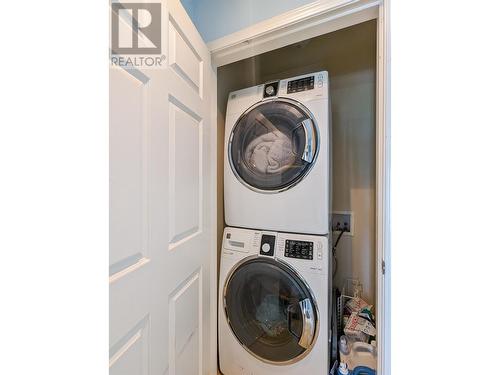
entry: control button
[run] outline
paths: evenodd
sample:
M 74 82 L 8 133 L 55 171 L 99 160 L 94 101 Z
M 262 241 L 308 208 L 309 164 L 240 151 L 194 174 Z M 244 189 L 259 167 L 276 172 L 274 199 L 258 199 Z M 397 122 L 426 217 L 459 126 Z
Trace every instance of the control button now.
M 274 87 L 272 86 L 267 86 L 265 92 L 266 90 L 266 94 L 270 96 L 274 94 Z
M 266 253 L 268 253 L 269 252 L 271 247 L 269 243 L 264 243 L 262 246 L 262 251 Z
M 277 81 L 275 82 L 266 84 L 264 87 L 264 98 L 274 96 L 276 95 L 279 87 L 279 81 Z

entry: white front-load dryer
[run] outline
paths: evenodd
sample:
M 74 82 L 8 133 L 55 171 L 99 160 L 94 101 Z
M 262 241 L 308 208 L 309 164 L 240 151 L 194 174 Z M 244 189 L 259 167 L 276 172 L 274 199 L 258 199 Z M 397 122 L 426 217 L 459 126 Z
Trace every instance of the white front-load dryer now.
M 328 237 L 242 229 L 227 227 L 224 232 L 220 268 L 219 307 L 218 312 L 218 336 L 220 370 L 225 375 L 249 374 L 258 375 L 327 375 L 329 370 L 329 276 Z
M 329 161 L 330 113 L 329 108 L 328 73 L 323 71 L 268 83 L 230 93 L 227 107 L 225 129 L 224 183 L 225 215 L 226 224 L 230 226 L 314 234 L 329 234 L 330 174 Z

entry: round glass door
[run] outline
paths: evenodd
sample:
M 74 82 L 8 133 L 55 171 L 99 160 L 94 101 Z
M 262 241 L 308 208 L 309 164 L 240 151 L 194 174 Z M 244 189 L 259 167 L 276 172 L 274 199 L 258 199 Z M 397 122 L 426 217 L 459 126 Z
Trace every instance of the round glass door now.
M 313 346 L 316 333 L 318 316 L 314 300 L 308 288 L 298 275 L 289 267 L 283 263 L 270 258 L 258 257 L 247 261 L 236 267 L 226 283 L 224 294 L 226 315 L 230 326 L 235 336 L 247 351 L 261 360 L 277 364 L 284 364 L 296 361 L 306 355 Z
M 252 107 L 241 116 L 234 127 L 229 141 L 229 161 L 235 175 L 249 187 L 255 190 L 272 192 L 287 189 L 299 182 L 307 173 L 313 165 L 317 153 L 318 143 L 318 133 L 313 118 L 304 106 L 295 101 L 287 99 L 274 99 L 276 100 L 265 101 Z

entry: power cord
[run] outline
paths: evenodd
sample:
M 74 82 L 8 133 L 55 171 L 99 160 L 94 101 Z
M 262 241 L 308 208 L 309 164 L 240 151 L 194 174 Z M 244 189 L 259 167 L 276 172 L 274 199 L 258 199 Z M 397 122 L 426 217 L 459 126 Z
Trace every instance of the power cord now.
M 339 231 L 340 229 L 340 233 L 337 238 L 337 239 L 332 247 L 332 260 L 334 269 L 332 271 L 332 279 L 335 275 L 337 270 L 337 266 L 336 253 L 338 244 L 344 233 L 348 231 L 348 227 L 346 222 L 342 228 L 341 229 L 340 224 L 338 222 L 334 229 L 334 231 Z
M 345 226 L 341 229 L 339 236 L 338 236 L 336 241 L 334 245 L 333 244 L 332 252 L 333 250 L 333 255 L 335 258 L 337 247 L 337 246 L 344 233 L 347 232 L 347 225 L 343 225 Z M 340 225 L 337 225 L 337 229 L 339 226 Z

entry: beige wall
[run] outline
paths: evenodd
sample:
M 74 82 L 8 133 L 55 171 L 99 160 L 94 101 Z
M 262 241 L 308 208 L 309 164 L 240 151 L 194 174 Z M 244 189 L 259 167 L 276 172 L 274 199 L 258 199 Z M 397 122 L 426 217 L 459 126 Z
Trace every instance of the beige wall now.
M 218 211 L 219 245 L 221 240 L 224 223 L 223 200 L 223 155 L 225 110 L 229 92 L 269 81 L 322 70 L 328 70 L 330 76 L 333 148 L 332 159 L 333 189 L 333 211 L 354 211 L 354 237 L 342 237 L 337 251 L 338 269 L 334 284 L 340 287 L 346 277 L 356 277 L 363 281 L 366 299 L 371 303 L 375 302 L 375 133 L 376 30 L 376 21 L 371 21 L 289 46 L 219 68 L 218 73 L 218 167 L 219 174 Z

